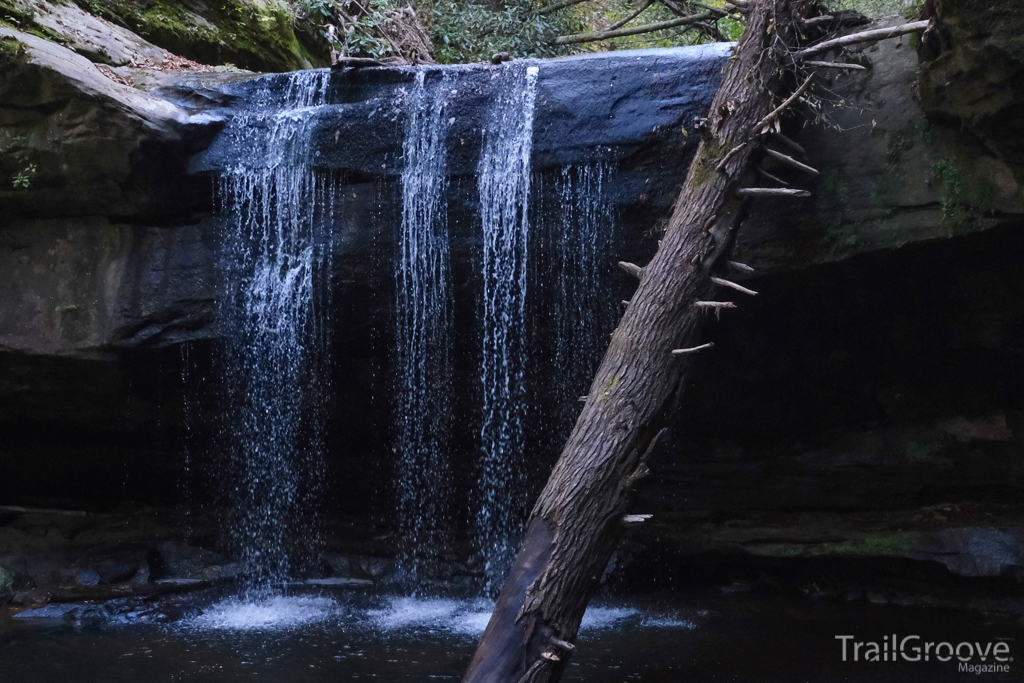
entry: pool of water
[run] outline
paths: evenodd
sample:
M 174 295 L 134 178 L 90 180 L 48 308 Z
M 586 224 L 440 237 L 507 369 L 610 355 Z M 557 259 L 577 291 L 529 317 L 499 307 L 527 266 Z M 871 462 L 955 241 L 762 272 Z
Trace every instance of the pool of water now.
M 59 619 L 15 619 L 8 615 L 0 617 L 0 681 L 7 683 L 116 683 L 256 681 L 307 683 L 350 680 L 427 682 L 459 681 L 489 616 L 490 604 L 484 601 L 368 595 L 343 590 L 307 589 L 260 601 L 244 601 L 211 593 L 181 598 L 173 623 L 145 623 L 146 610 L 126 611 L 106 619 L 72 623 Z M 891 634 L 920 636 L 922 642 L 1006 642 L 1012 654 L 1024 646 L 1024 628 L 1018 622 L 943 611 L 832 601 L 799 600 L 763 595 L 668 594 L 596 602 L 587 613 L 565 681 L 593 683 L 711 681 L 810 683 L 858 681 L 871 682 L 1022 681 L 1012 661 L 1010 673 L 961 673 L 956 662 L 843 662 L 839 635 L 853 635 L 857 641 L 880 641 Z

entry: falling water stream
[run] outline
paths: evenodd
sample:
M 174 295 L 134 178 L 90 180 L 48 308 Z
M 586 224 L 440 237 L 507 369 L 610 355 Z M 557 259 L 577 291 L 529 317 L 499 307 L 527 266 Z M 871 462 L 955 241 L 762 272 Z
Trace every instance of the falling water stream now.
M 447 159 L 446 140 L 450 123 L 446 106 L 452 85 L 446 76 L 427 83 L 430 72 L 419 70 L 413 87 L 403 146 L 402 211 L 396 263 L 394 431 L 399 505 L 398 516 L 401 559 L 410 584 L 415 584 L 437 553 L 450 510 L 448 434 L 450 423 L 450 364 L 452 313 L 448 229 L 446 218 Z
M 519 533 L 522 490 L 524 437 L 523 422 L 526 394 L 524 381 L 528 357 L 526 322 L 528 267 L 529 205 L 534 105 L 539 67 L 514 64 L 507 67 L 493 98 L 478 170 L 478 185 L 483 235 L 483 308 L 481 320 L 483 331 L 481 377 L 483 393 L 481 437 L 482 451 L 479 510 L 477 520 L 479 548 L 485 559 L 485 571 L 489 592 L 495 593 L 511 563 Z
M 221 177 L 220 189 L 226 246 L 224 316 L 232 328 L 222 366 L 230 408 L 224 439 L 232 461 L 229 494 L 235 508 L 231 531 L 251 596 L 266 596 L 273 585 L 290 578 L 317 535 L 312 512 L 320 477 L 321 399 L 325 364 L 327 293 L 326 282 L 332 185 L 327 177 L 313 169 L 308 125 L 312 111 L 325 104 L 330 71 L 320 70 L 288 74 L 283 94 L 274 79 L 265 79 L 253 109 L 241 113 L 230 125 L 239 136 L 260 136 L 260 142 Z

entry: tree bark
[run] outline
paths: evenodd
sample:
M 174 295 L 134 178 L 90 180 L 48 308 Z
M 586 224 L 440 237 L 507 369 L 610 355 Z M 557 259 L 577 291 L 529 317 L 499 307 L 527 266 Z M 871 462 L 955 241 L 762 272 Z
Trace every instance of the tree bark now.
M 533 683 L 557 681 L 567 663 L 584 611 L 627 525 L 642 521 L 637 515 L 625 520 L 631 489 L 647 470 L 645 461 L 656 446 L 679 394 L 686 365 L 700 353 L 672 354 L 673 350 L 698 347 L 702 318 L 729 305 L 713 302 L 724 294 L 737 294 L 710 280 L 715 275 L 724 276 L 732 235 L 746 206 L 738 191 L 756 176 L 751 164 L 777 103 L 794 88 L 792 72 L 780 66 L 798 43 L 797 22 L 805 18 L 809 0 L 751 0 L 746 30 L 726 67 L 696 154 L 655 258 L 639 272 L 640 284 L 616 330 L 570 438 L 532 512 L 521 547 L 463 683 Z

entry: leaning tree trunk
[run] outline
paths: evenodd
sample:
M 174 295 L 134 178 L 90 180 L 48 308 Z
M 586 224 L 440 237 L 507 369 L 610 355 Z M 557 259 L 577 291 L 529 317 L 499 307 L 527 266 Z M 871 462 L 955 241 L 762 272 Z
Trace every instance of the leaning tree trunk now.
M 611 341 L 574 429 L 530 517 L 520 550 L 463 683 L 521 683 L 559 680 L 586 607 L 627 524 L 642 521 L 643 516 L 626 516 L 629 491 L 647 470 L 644 460 L 655 446 L 680 386 L 691 352 L 700 332 L 702 318 L 732 303 L 713 301 L 718 293 L 737 293 L 725 278 L 731 238 L 750 192 L 741 187 L 751 177 L 751 161 L 763 133 L 772 128 L 784 107 L 776 107 L 781 95 L 792 91 L 793 72 L 785 62 L 799 43 L 796 26 L 810 3 L 805 0 L 752 0 L 745 33 L 725 67 L 724 78 L 701 132 L 703 137 L 656 256 L 643 268 L 622 264 L 640 278 L 640 284 Z M 807 194 L 781 189 L 781 194 Z

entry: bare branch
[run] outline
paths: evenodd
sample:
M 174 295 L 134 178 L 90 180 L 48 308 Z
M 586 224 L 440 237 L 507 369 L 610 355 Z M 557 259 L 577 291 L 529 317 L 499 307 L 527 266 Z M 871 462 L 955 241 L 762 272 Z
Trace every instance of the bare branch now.
M 799 99 L 810 87 L 812 83 L 814 75 L 810 74 L 807 78 L 794 92 L 791 96 L 784 101 L 781 105 L 771 112 L 755 125 L 753 129 L 755 134 L 767 131 L 769 127 L 783 113 Z
M 622 270 L 638 279 L 642 279 L 643 269 L 635 264 L 623 261 L 618 263 L 618 265 Z
M 626 17 L 608 26 L 605 30 L 614 30 L 620 28 L 634 19 L 650 7 L 654 0 L 644 0 L 637 9 Z
M 785 188 L 742 188 L 737 191 L 738 196 L 743 197 L 811 197 L 810 191 Z
M 780 133 L 773 133 L 773 139 L 781 143 L 781 144 L 800 156 L 807 157 L 807 152 L 800 144 Z
M 828 68 L 854 70 L 866 70 L 866 67 L 858 64 L 815 61 L 805 61 L 803 65 L 813 68 Z
M 848 35 L 826 41 L 799 51 L 795 55 L 797 59 L 804 59 L 810 56 L 859 43 L 877 41 L 926 30 L 931 24 L 930 20 L 923 20 L 888 28 L 876 29 Z
M 751 274 L 755 272 L 754 268 L 746 264 L 740 262 L 734 261 L 729 261 L 728 264 L 731 267 L 739 271 L 744 273 Z
M 674 355 L 684 355 L 701 351 L 702 350 L 715 347 L 713 341 L 708 343 L 694 347 L 678 349 L 674 349 L 670 352 Z
M 716 277 L 711 277 L 710 280 L 714 283 L 748 295 L 757 295 L 757 292 L 731 281 Z
M 558 2 L 542 7 L 534 13 L 544 15 L 575 5 L 590 1 L 591 0 L 563 0 L 562 2 Z
M 756 171 L 768 179 L 774 182 L 784 186 L 789 186 L 790 183 L 787 182 L 770 173 L 762 168 L 758 167 Z
M 712 20 L 718 17 L 718 13 L 707 12 L 667 21 L 648 24 L 622 29 L 557 37 L 553 43 L 560 45 L 590 42 L 646 33 L 682 26 L 694 24 L 705 21 Z
M 783 163 L 803 172 L 816 177 L 820 176 L 820 171 L 789 156 L 775 150 L 769 148 L 765 148 L 765 153 L 769 156 Z

